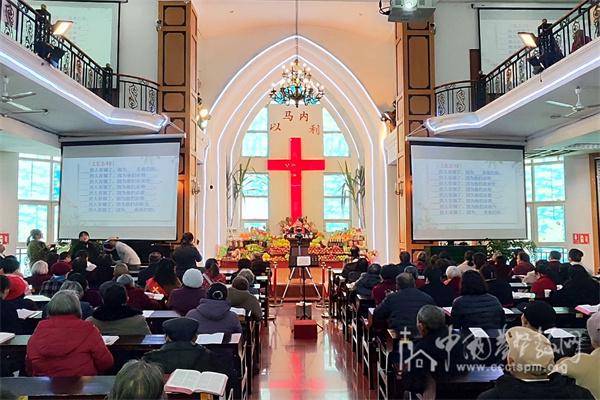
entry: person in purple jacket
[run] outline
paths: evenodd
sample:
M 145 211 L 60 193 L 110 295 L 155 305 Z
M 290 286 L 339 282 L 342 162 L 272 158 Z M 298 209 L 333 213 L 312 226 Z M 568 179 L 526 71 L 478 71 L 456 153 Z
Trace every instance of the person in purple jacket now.
M 206 298 L 207 294 L 206 290 L 202 287 L 204 280 L 203 275 L 199 269 L 192 268 L 185 271 L 182 278 L 183 282 L 183 286 L 181 288 L 173 289 L 168 299 L 167 306 L 174 310 L 181 315 L 184 315 L 198 306 L 201 299 Z
M 238 316 L 234 312 L 230 311 L 231 306 L 227 299 L 227 287 L 221 283 L 214 283 L 209 288 L 207 298 L 201 299 L 199 305 L 194 309 L 187 313 L 186 317 L 194 319 L 198 321 L 198 334 L 211 334 L 220 332 L 229 333 L 242 333 L 242 328 Z

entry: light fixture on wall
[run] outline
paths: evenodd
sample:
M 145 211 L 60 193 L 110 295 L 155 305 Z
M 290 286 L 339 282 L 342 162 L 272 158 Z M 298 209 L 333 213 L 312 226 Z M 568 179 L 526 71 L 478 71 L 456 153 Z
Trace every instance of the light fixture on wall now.
M 73 25 L 73 21 L 67 20 L 57 20 L 52 26 L 52 34 L 56 36 L 65 36 L 67 32 L 71 29 Z
M 195 118 L 196 123 L 202 130 L 206 129 L 209 119 L 210 121 L 211 116 L 208 109 L 207 108 L 203 106 L 202 100 L 199 96 L 197 99 L 196 113 Z
M 295 35 L 296 57 L 288 66 L 282 65 L 282 79 L 272 84 L 273 88 L 270 92 L 270 98 L 278 104 L 282 104 L 289 105 L 293 104 L 297 107 L 302 103 L 305 105 L 311 105 L 318 104 L 320 100 L 324 95 L 324 86 L 313 81 L 310 67 L 305 64 L 300 65 L 299 61 L 298 30 L 298 0 L 295 0 Z
M 530 32 L 518 32 L 518 35 L 525 46 L 529 48 L 536 48 L 538 45 L 538 41 L 536 35 Z

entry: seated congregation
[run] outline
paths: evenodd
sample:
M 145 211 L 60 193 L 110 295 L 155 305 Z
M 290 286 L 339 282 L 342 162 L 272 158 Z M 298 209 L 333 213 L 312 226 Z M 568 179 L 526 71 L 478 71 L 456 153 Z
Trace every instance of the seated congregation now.
M 202 268 L 196 267 L 201 258 L 190 234 L 184 235 L 184 241 L 172 254 L 150 253 L 148 266 L 140 268 L 141 261 L 133 249 L 121 242 L 104 242 L 104 249 L 96 249 L 86 232 L 82 232 L 70 251 L 58 254 L 44 244 L 39 236 L 31 241 L 29 254 L 31 276 L 24 278 L 18 258 L 8 255 L 0 260 L 0 332 L 15 334 L 24 344 L 22 354 L 13 340 L 0 344 L 1 376 L 63 377 L 116 375 L 114 388 L 109 397 L 114 399 L 147 398 L 163 398 L 163 376 L 179 369 L 216 372 L 228 375 L 228 388 L 241 398 L 237 391 L 241 374 L 238 351 L 226 346 L 197 344 L 198 335 L 223 334 L 222 344 L 238 343 L 232 335 L 247 335 L 247 324 L 259 324 L 263 312 L 254 285 L 255 275 L 251 268 L 259 263 L 242 264 L 231 285 L 225 285 L 226 277 L 220 273 L 217 261 L 209 258 Z M 161 378 L 160 390 L 154 391 L 147 381 L 154 376 Z M 129 340 L 129 347 L 109 342 L 110 336 Z M 162 312 L 163 318 L 149 318 L 151 312 Z M 136 377 L 141 381 L 127 383 Z M 153 333 L 165 334 L 162 339 Z M 3 392 L 1 398 L 9 395 Z
M 445 253 L 429 257 L 424 253 L 418 254 L 413 262 L 409 253 L 401 253 L 401 263 L 388 265 L 368 264 L 362 260 L 347 264 L 339 275 L 334 298 L 340 311 L 337 317 L 354 332 L 346 336 L 356 353 L 359 364 L 370 357 L 372 342 L 379 346 L 376 371 L 373 378 L 367 360 L 363 364 L 372 386 L 378 389 L 380 398 L 406 398 L 406 394 L 421 395 L 425 398 L 466 398 L 499 399 L 600 398 L 600 381 L 596 366 L 600 364 L 600 313 L 580 314 L 574 307 L 600 304 L 600 284 L 581 263 L 583 253 L 577 249 L 571 249 L 568 262 L 561 262 L 561 253 L 551 251 L 549 260 L 538 260 L 533 266 L 527 253 L 518 250 L 510 262 L 500 254 L 489 259 L 482 253 L 466 252 L 463 262 L 457 263 Z M 478 387 L 467 385 L 481 378 L 486 372 L 494 376 Z
M 366 362 L 366 375 L 380 396 L 387 399 L 418 395 L 428 398 L 537 399 L 561 398 L 580 399 L 600 398 L 600 385 L 595 366 L 600 365 L 600 312 L 575 317 L 574 306 L 600 304 L 600 284 L 581 263 L 582 251 L 571 249 L 568 262 L 562 263 L 560 253 L 551 252 L 549 260 L 539 260 L 533 265 L 527 253 L 518 251 L 510 262 L 500 254 L 490 259 L 484 254 L 467 252 L 459 264 L 443 253 L 430 257 L 422 252 L 413 259 L 409 253 L 402 252 L 400 263 L 381 266 L 365 259 L 353 248 L 351 260 L 339 271 L 331 271 L 330 309 L 354 309 L 349 313 L 332 313 L 330 322 L 338 335 L 352 330 L 358 341 L 353 351 L 369 356 L 375 343 L 381 343 L 376 374 L 368 370 L 373 360 Z M 96 249 L 84 231 L 69 253 L 56 254 L 35 237 L 30 255 L 32 275 L 24 279 L 17 257 L 7 256 L 0 260 L 0 331 L 16 334 L 21 342 L 0 344 L 2 376 L 61 377 L 92 377 L 100 374 L 114 377 L 108 399 L 164 399 L 165 376 L 179 369 L 217 372 L 228 376 L 228 385 L 235 398 L 248 398 L 243 382 L 259 370 L 255 350 L 244 355 L 237 350 L 234 334 L 260 346 L 260 334 L 248 328 L 248 321 L 259 323 L 264 317 L 254 280 L 269 270 L 261 260 L 240 260 L 237 271 L 226 278 L 215 259 L 208 259 L 201 268 L 196 265 L 201 258 L 189 233 L 173 254 L 149 253 L 148 266 L 140 268 L 141 260 L 129 246 L 116 240 L 106 241 L 102 249 Z M 491 370 L 493 376 L 475 388 L 468 385 L 469 374 Z M 214 346 L 196 343 L 201 335 L 223 333 L 223 345 Z M 556 330 L 575 335 L 577 344 L 552 335 Z M 20 310 L 39 310 L 39 317 L 20 318 Z M 32 302 L 30 294 L 48 296 L 48 303 Z M 105 339 L 116 336 L 124 343 L 111 344 Z M 162 320 L 149 316 L 154 312 L 167 314 Z M 231 307 L 245 309 L 244 320 Z M 3 391 L 2 398 L 20 395 Z M 249 377 L 242 369 L 246 366 L 251 372 Z M 387 348 L 388 336 L 393 346 Z

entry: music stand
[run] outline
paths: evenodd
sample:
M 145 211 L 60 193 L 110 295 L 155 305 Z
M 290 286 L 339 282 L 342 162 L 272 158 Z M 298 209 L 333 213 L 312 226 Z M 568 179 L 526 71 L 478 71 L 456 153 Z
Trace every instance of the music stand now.
M 297 243 L 296 247 L 290 247 L 290 253 L 289 262 L 290 272 L 287 283 L 281 298 L 281 304 L 285 299 L 292 279 L 295 273 L 297 268 L 301 268 L 302 293 L 303 311 L 302 319 L 309 319 L 306 313 L 306 274 L 307 274 L 312 283 L 319 300 L 321 300 L 321 295 L 311 273 L 309 267 L 314 265 L 318 266 L 318 256 L 314 255 L 308 255 L 308 247 L 306 247 L 306 251 L 304 253 L 303 250 L 302 241 L 311 239 L 310 235 L 305 235 L 301 233 L 287 235 L 289 239 L 294 239 Z

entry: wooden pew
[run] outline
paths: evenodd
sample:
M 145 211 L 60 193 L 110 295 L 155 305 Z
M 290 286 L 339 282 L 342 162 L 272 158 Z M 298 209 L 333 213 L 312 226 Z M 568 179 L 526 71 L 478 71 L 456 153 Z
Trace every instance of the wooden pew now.
M 247 352 L 246 342 L 242 334 L 224 335 L 223 343 L 219 344 L 212 344 L 204 345 L 208 348 L 221 354 L 226 354 L 231 353 L 233 358 L 232 362 L 238 372 L 239 385 L 233 387 L 236 398 L 241 398 L 246 399 L 249 394 L 249 379 L 251 379 L 247 367 Z M 120 336 L 116 342 L 108 347 L 118 364 L 114 367 L 114 371 L 120 369 L 125 362 L 133 358 L 141 358 L 146 352 L 158 349 L 165 344 L 165 339 L 164 335 L 133 335 L 129 336 Z M 12 339 L 4 343 L 0 344 L 0 353 L 21 359 L 25 359 L 26 350 L 30 335 L 17 335 Z
M 357 294 L 351 307 L 351 318 L 352 340 L 352 351 L 356 353 L 357 363 L 361 363 L 362 352 L 361 347 L 362 338 L 364 329 L 361 317 L 367 316 L 368 308 L 374 307 L 375 303 L 373 299 L 369 296 L 365 296 Z
M 66 398 L 73 399 L 105 399 L 114 384 L 115 376 L 86 376 L 82 377 L 20 377 L 0 378 L 0 386 L 4 390 L 16 395 L 38 400 L 47 399 L 62 399 Z M 200 398 L 208 400 L 217 400 L 219 396 L 215 396 L 205 393 L 196 393 L 192 395 L 178 394 L 168 394 L 168 399 L 196 399 Z M 232 389 L 226 395 L 226 399 L 230 400 L 235 397 Z

